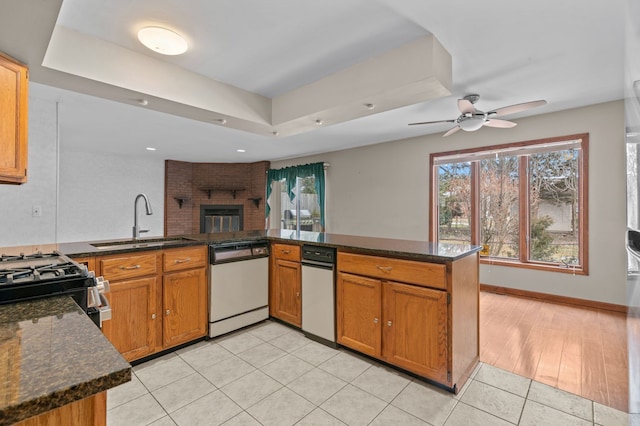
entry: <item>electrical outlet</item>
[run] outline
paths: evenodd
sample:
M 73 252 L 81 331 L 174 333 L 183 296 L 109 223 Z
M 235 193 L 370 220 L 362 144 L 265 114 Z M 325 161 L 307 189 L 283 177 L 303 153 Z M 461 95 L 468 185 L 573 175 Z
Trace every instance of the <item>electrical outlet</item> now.
M 42 215 L 42 211 L 41 206 L 35 205 L 32 208 L 32 217 L 41 217 Z

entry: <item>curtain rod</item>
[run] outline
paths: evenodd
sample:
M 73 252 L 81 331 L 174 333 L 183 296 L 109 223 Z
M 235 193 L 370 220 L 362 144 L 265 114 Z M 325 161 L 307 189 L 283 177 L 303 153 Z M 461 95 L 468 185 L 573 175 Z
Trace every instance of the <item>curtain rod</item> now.
M 326 170 L 331 166 L 330 163 L 325 163 L 327 162 L 323 163 L 323 167 L 325 171 Z M 296 167 L 294 166 L 286 166 L 289 167 Z M 267 173 L 268 173 L 268 169 L 267 171 L 264 172 Z

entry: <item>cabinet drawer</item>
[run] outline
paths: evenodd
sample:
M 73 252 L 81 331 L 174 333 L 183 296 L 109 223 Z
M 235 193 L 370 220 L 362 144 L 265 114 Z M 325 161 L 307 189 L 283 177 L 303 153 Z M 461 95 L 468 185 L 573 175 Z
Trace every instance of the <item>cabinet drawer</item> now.
M 101 275 L 108 280 L 117 280 L 143 276 L 148 275 L 155 275 L 157 271 L 157 261 L 156 263 L 157 253 L 150 253 L 113 257 L 106 257 L 99 260 Z
M 208 259 L 207 253 L 208 247 L 206 246 L 201 246 L 197 247 L 168 249 L 163 252 L 163 269 L 165 272 L 181 270 L 201 267 L 205 267 Z
M 404 282 L 422 286 L 446 289 L 446 266 L 442 264 L 437 264 L 406 260 L 356 254 L 348 253 L 338 253 L 337 264 L 340 271 L 392 281 Z
M 299 262 L 301 258 L 301 253 L 300 246 L 294 245 L 273 243 L 272 246 L 272 253 L 276 259 L 288 260 L 292 261 Z

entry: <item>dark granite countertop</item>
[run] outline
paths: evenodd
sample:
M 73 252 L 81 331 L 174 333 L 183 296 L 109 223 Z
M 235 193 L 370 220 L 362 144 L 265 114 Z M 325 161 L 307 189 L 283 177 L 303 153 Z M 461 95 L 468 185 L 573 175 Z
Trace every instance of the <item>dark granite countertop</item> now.
M 100 256 L 110 254 L 127 253 L 145 250 L 153 250 L 241 241 L 266 239 L 294 244 L 310 243 L 334 247 L 346 251 L 374 255 L 395 257 L 442 263 L 455 260 L 478 252 L 482 247 L 466 244 L 455 244 L 382 238 L 304 231 L 298 232 L 290 230 L 270 230 L 266 231 L 244 231 L 231 233 L 197 234 L 169 237 L 165 239 L 180 239 L 167 244 L 159 244 L 163 238 L 145 238 L 134 241 L 125 239 L 119 240 L 66 243 L 55 244 L 46 246 L 48 250 L 58 250 L 67 255 L 74 257 Z M 30 252 L 29 247 L 14 247 L 12 252 Z M 121 244 L 136 242 L 136 247 L 130 247 Z M 92 244 L 102 245 L 101 249 Z
M 299 244 L 307 243 L 334 247 L 342 251 L 374 255 L 404 258 L 434 262 L 444 262 L 456 260 L 478 252 L 482 247 L 465 244 L 454 244 L 370 237 L 303 231 L 299 232 L 288 230 L 270 230 L 266 234 L 269 239 L 284 242 Z
M 131 367 L 77 304 L 69 297 L 53 297 L 49 298 L 0 306 L 0 425 L 8 425 L 93 395 L 131 380 Z

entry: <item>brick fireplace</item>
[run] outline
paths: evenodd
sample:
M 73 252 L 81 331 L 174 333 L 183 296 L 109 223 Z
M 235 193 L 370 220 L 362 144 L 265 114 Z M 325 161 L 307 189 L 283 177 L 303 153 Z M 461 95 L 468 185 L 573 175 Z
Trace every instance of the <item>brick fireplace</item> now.
M 244 163 L 193 163 L 168 160 L 165 163 L 165 235 L 169 236 L 201 233 L 203 228 L 203 208 L 208 216 L 218 216 L 227 218 L 208 219 L 212 228 L 216 226 L 223 227 L 235 220 L 242 230 L 262 230 L 265 226 L 265 211 L 264 202 L 266 179 L 266 172 L 270 167 L 270 162 Z M 240 216 L 236 219 L 230 219 L 229 216 Z M 219 211 L 211 213 L 211 208 Z

